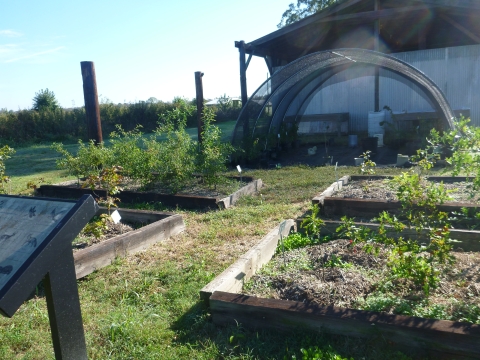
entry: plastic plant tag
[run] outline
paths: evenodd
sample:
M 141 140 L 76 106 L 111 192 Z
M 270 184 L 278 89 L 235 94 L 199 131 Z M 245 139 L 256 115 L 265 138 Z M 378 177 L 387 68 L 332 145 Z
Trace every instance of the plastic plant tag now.
M 239 166 L 241 165 L 237 165 L 237 169 L 240 174 L 242 171 L 241 167 Z
M 115 210 L 111 215 L 111 217 L 114 223 L 117 224 L 120 222 L 121 218 L 121 216 L 117 210 Z

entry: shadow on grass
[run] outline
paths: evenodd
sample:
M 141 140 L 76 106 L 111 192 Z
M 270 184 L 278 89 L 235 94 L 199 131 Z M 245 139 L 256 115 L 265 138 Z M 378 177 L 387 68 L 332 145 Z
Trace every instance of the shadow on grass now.
M 200 347 L 216 348 L 218 358 L 228 358 L 232 357 L 262 359 L 283 359 L 302 358 L 300 350 L 317 347 L 321 350 L 325 359 L 357 358 L 370 359 L 410 359 L 410 357 L 401 352 L 380 334 L 362 339 L 319 332 L 308 331 L 293 327 L 291 331 L 283 332 L 276 330 L 250 328 L 247 324 L 238 323 L 234 321 L 229 326 L 218 326 L 213 323 L 210 310 L 203 301 L 199 301 L 173 323 L 171 328 L 178 333 L 176 342 L 180 344 L 195 344 Z M 419 354 L 412 353 L 408 355 L 418 358 Z M 335 355 L 342 356 L 337 358 Z

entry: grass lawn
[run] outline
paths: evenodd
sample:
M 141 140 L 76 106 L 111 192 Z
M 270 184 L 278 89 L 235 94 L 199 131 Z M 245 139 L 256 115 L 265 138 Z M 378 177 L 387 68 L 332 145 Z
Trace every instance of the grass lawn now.
M 301 359 L 300 348 L 317 345 L 329 354 L 325 359 L 341 359 L 335 356 L 376 359 L 406 359 L 401 354 L 389 349 L 386 339 L 357 340 L 347 337 L 293 330 L 288 333 L 248 330 L 243 323 L 219 329 L 212 324 L 208 310 L 199 299 L 199 290 L 258 241 L 283 219 L 296 217 L 307 211 L 311 198 L 335 181 L 334 167 L 311 168 L 302 166 L 269 170 L 247 170 L 244 174 L 263 179 L 265 186 L 259 196 L 244 197 L 235 207 L 226 210 L 206 212 L 169 209 L 183 215 L 187 228 L 186 232 L 152 247 L 148 250 L 121 260 L 84 278 L 78 282 L 89 359 L 292 359 L 292 354 Z M 24 303 L 12 319 L 0 318 L 0 359 L 54 359 L 48 316 L 44 297 L 35 297 Z M 7 174 L 12 177 L 11 193 L 26 193 L 26 182 L 40 180 L 53 183 L 69 178 L 64 172 L 55 169 L 56 154 L 45 144 L 32 147 L 17 149 L 17 153 L 7 162 Z M 166 209 L 160 204 L 137 204 L 140 209 Z M 359 169 L 340 167 L 339 176 L 355 172 Z

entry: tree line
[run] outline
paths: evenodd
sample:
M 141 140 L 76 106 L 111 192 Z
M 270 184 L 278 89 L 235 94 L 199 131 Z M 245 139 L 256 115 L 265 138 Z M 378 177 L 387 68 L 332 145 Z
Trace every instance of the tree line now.
M 0 145 L 7 144 L 12 146 L 24 144 L 54 141 L 69 141 L 86 140 L 87 133 L 85 107 L 66 109 L 61 107 L 58 103 L 53 92 L 47 89 L 36 92 L 33 102 L 32 108 L 23 110 L 15 111 L 0 108 Z M 143 101 L 132 103 L 115 104 L 107 99 L 103 99 L 99 105 L 103 133 L 107 135 L 114 131 L 119 124 L 125 131 L 134 130 L 139 124 L 144 132 L 153 132 L 162 121 L 161 115 L 178 107 L 181 102 L 186 100 L 177 97 L 170 102 L 164 102 L 153 98 Z M 213 109 L 216 113 L 217 121 L 236 120 L 239 110 L 224 96 L 220 106 Z M 196 109 L 187 117 L 187 127 L 194 127 L 197 123 Z M 196 105 L 195 99 L 188 102 Z

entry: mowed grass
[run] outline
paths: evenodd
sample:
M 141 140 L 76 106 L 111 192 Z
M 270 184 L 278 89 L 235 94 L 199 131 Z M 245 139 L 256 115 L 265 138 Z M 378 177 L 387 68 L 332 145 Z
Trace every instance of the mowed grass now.
M 185 232 L 152 247 L 146 251 L 121 260 L 78 281 L 79 291 L 89 359 L 291 359 L 294 354 L 300 359 L 300 348 L 315 345 L 343 356 L 374 359 L 403 358 L 381 336 L 367 341 L 321 333 L 305 332 L 298 328 L 286 333 L 249 329 L 247 324 L 238 323 L 227 327 L 214 327 L 208 308 L 199 300 L 199 290 L 238 258 L 282 220 L 299 216 L 308 210 L 311 198 L 335 181 L 334 167 L 315 168 L 302 166 L 268 170 L 245 170 L 244 174 L 263 179 L 265 186 L 258 195 L 245 197 L 233 208 L 208 212 L 166 208 L 159 204 L 137 204 L 135 208 L 154 209 L 165 209 L 182 214 L 187 228 Z M 45 297 L 36 296 L 23 304 L 13 318 L 0 318 L 0 359 L 54 359 Z M 55 154 L 43 145 L 18 150 L 16 155 L 7 163 L 7 172 L 12 178 L 12 189 L 21 189 L 29 180 L 41 177 L 50 182 L 68 178 L 64 172 L 55 169 Z M 358 172 L 358 168 L 339 167 L 337 176 Z

